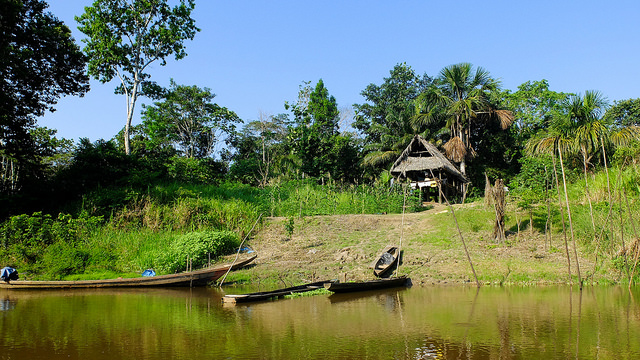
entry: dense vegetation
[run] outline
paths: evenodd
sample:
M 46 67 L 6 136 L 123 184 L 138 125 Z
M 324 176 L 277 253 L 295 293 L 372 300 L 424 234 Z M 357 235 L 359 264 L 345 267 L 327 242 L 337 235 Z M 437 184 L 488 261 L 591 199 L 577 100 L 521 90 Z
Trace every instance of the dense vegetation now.
M 354 114 L 340 106 L 323 81 L 301 83 L 296 101 L 284 101 L 284 114 L 261 114 L 257 120 L 240 119 L 233 111 L 214 103 L 210 89 L 172 83 L 166 90 L 149 81 L 147 72 L 136 77 L 135 53 L 101 59 L 109 45 L 116 34 L 90 33 L 83 56 L 69 35 L 69 29 L 47 12 L 44 0 L 2 2 L 12 21 L 2 22 L 3 33 L 16 34 L 1 63 L 3 107 L 0 128 L 0 232 L 0 258 L 4 264 L 51 277 L 85 273 L 128 273 L 151 267 L 167 272 L 180 271 L 187 256 L 204 265 L 205 254 L 214 258 L 237 246 L 261 215 L 295 218 L 320 214 L 391 213 L 419 209 L 420 199 L 400 185 L 391 186 L 390 166 L 416 133 L 435 144 L 471 180 L 470 197 L 480 197 L 487 180 L 503 179 L 511 190 L 509 201 L 518 205 L 516 216 L 528 217 L 530 223 L 548 225 L 548 218 L 597 252 L 611 250 L 615 237 L 638 239 L 634 228 L 615 232 L 611 226 L 614 213 L 626 224 L 632 224 L 638 193 L 640 98 L 609 102 L 597 91 L 572 94 L 553 92 L 546 80 L 524 82 L 516 91 L 501 89 L 500 84 L 487 70 L 465 63 L 446 66 L 437 76 L 419 75 L 407 64 L 396 64 L 380 85 L 372 83 L 361 92 L 366 103 L 353 105 Z M 90 75 L 108 82 L 118 70 L 127 73 L 119 90 L 130 97 L 126 127 L 112 139 L 96 141 L 57 139 L 55 130 L 37 127 L 35 120 L 62 95 L 86 93 L 87 75 L 77 70 L 87 62 Z M 128 16 L 153 15 L 157 29 L 169 28 L 178 32 L 153 40 L 166 47 L 157 61 L 174 54 L 177 60 L 186 55 L 184 42 L 193 38 L 198 30 L 190 16 L 194 1 L 184 1 L 171 10 L 163 0 L 137 1 Z M 109 25 L 109 1 L 99 1 L 78 18 L 83 32 Z M 130 125 L 136 96 L 151 96 L 156 102 L 142 109 L 143 124 Z M 46 46 L 30 54 L 27 29 L 37 32 Z M 51 71 L 43 71 L 39 61 L 20 63 L 22 58 L 49 53 L 52 58 L 43 60 Z M 34 73 L 43 81 L 30 82 L 17 76 Z M 73 59 L 69 64 L 56 63 L 60 58 Z M 18 102 L 27 93 L 32 103 Z M 638 251 L 621 244 L 622 252 Z M 44 13 L 49 21 L 38 21 Z

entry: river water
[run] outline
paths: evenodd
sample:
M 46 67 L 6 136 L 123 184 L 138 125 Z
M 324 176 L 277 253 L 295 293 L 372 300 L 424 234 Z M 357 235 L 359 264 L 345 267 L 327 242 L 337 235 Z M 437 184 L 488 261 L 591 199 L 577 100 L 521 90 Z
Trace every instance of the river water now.
M 0 359 L 362 359 L 640 359 L 640 289 L 629 290 L 619 287 L 589 287 L 581 292 L 568 286 L 548 287 L 484 287 L 479 290 L 472 287 L 421 287 L 354 294 L 324 295 L 232 306 L 221 304 L 225 289 L 70 290 L 64 291 L 0 291 Z M 230 288 L 229 293 L 249 290 Z

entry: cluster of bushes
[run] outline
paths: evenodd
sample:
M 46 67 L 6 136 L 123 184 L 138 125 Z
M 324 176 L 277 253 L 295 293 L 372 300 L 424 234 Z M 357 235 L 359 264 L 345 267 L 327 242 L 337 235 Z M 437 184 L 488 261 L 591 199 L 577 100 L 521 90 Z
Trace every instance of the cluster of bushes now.
M 103 224 L 102 217 L 83 216 L 75 218 L 63 213 L 56 218 L 40 213 L 14 216 L 2 223 L 0 230 L 1 247 L 0 256 L 9 266 L 16 267 L 22 275 L 31 278 L 41 277 L 59 279 L 69 275 L 87 273 L 138 274 L 146 268 L 154 268 L 164 273 L 172 273 L 185 270 L 187 259 L 194 268 L 205 266 L 209 260 L 232 252 L 239 244 L 238 233 L 227 230 L 218 231 L 214 230 L 179 233 L 171 232 L 159 233 L 147 230 L 137 230 L 121 231 L 112 228 L 110 223 Z
M 0 256 L 6 264 L 19 268 L 21 274 L 45 278 L 62 278 L 74 274 L 89 274 L 93 277 L 136 274 L 147 268 L 153 268 L 162 273 L 171 273 L 185 270 L 188 258 L 194 268 L 204 266 L 207 261 L 232 252 L 260 217 L 273 216 L 293 217 L 360 213 L 401 213 L 404 203 L 409 208 L 419 209 L 419 199 L 405 188 L 383 184 L 375 186 L 326 184 L 322 185 L 308 179 L 303 181 L 292 181 L 261 189 L 238 183 L 225 182 L 218 185 L 206 185 L 173 183 L 149 186 L 145 189 L 132 187 L 109 187 L 97 189 L 86 194 L 78 205 L 80 211 L 77 216 L 61 213 L 56 217 L 39 212 L 8 217 L 0 226 Z
M 20 268 L 22 272 L 46 272 L 64 274 L 73 273 L 85 268 L 88 258 L 88 252 L 83 243 L 92 233 L 102 225 L 104 218 L 97 216 L 89 216 L 84 213 L 75 218 L 67 214 L 60 214 L 55 218 L 48 214 L 37 212 L 31 215 L 24 214 L 10 217 L 0 225 L 0 258 L 5 259 L 8 265 Z

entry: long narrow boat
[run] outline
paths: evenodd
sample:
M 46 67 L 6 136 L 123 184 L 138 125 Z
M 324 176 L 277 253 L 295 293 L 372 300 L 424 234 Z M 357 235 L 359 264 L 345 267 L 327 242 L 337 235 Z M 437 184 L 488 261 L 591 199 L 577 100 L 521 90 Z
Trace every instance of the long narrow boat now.
M 245 294 L 237 294 L 225 295 L 222 299 L 223 303 L 228 304 L 233 304 L 250 302 L 263 301 L 271 299 L 283 298 L 284 296 L 296 293 L 306 292 L 321 288 L 327 284 L 337 281 L 335 280 L 326 280 L 324 281 L 320 281 L 271 291 L 249 293 Z
M 383 289 L 397 287 L 410 286 L 411 280 L 405 276 L 400 277 L 379 279 L 366 281 L 356 282 L 333 283 L 324 285 L 327 290 L 335 293 L 339 293 L 363 291 Z
M 0 289 L 63 289 L 86 288 L 123 288 L 146 287 L 166 287 L 203 286 L 215 281 L 224 275 L 229 269 L 233 270 L 241 268 L 249 264 L 255 260 L 258 255 L 254 255 L 233 264 L 228 264 L 194 271 L 175 274 L 171 274 L 148 277 L 124 278 L 101 280 L 56 281 L 40 281 L 18 280 L 6 282 L 0 282 Z
M 398 247 L 394 246 L 387 246 L 380 255 L 376 261 L 373 265 L 374 271 L 374 275 L 377 277 L 384 277 L 388 275 L 397 265 L 400 256 L 400 252 Z

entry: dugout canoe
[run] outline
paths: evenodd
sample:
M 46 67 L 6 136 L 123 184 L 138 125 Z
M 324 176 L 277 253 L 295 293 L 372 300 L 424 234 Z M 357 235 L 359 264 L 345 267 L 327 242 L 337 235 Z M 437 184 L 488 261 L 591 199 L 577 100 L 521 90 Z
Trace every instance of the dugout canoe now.
M 400 254 L 399 248 L 395 246 L 387 246 L 379 256 L 377 260 L 373 263 L 374 273 L 375 277 L 385 277 L 389 275 L 392 270 L 396 268 L 399 260 Z
M 270 291 L 249 293 L 245 294 L 234 294 L 226 295 L 222 298 L 223 304 L 232 304 L 252 302 L 263 301 L 282 298 L 287 295 L 306 292 L 318 289 L 329 283 L 335 282 L 338 280 L 324 280 L 326 281 L 321 281 L 309 283 L 302 285 L 296 286 Z
M 219 279 L 228 271 L 238 269 L 248 265 L 256 259 L 256 254 L 231 264 L 221 265 L 194 271 L 172 274 L 147 277 L 125 278 L 98 280 L 56 281 L 41 281 L 19 280 L 4 282 L 0 282 L 0 289 L 60 289 L 91 288 L 128 288 L 151 287 L 185 287 L 204 286 Z
M 330 291 L 336 293 L 340 293 L 364 291 L 401 287 L 410 286 L 411 280 L 406 276 L 399 276 L 401 277 L 387 278 L 357 282 L 349 282 L 325 284 L 325 288 Z

